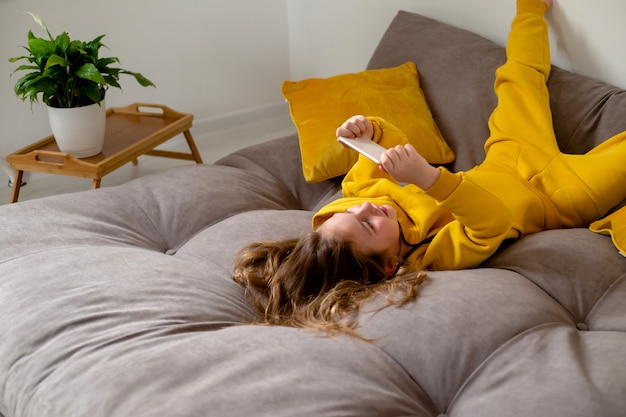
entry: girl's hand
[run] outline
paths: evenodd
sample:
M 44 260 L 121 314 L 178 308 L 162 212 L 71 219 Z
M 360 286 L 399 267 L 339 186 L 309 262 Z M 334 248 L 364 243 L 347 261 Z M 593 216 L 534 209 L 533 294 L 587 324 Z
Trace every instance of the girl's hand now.
M 380 169 L 386 172 L 398 182 L 411 183 L 416 185 L 424 190 L 428 189 L 436 182 L 440 175 L 440 171 L 428 163 L 424 157 L 410 144 L 403 145 L 399 145 L 389 149 L 381 156 L 381 160 Z
M 358 115 L 350 118 L 343 123 L 336 131 L 336 137 L 341 137 L 339 136 L 350 138 L 364 136 L 368 137 L 371 140 L 373 136 L 374 130 L 372 123 L 364 116 Z

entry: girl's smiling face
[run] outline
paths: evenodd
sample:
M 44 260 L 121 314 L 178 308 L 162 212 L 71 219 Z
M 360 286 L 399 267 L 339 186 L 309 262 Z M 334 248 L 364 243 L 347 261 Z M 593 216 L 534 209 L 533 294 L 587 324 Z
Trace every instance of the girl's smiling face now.
M 336 213 L 317 228 L 320 233 L 327 233 L 352 243 L 360 251 L 365 254 L 378 254 L 388 257 L 397 257 L 400 251 L 400 231 L 395 210 L 390 205 L 376 205 L 366 202 L 359 205 L 355 205 L 344 212 Z

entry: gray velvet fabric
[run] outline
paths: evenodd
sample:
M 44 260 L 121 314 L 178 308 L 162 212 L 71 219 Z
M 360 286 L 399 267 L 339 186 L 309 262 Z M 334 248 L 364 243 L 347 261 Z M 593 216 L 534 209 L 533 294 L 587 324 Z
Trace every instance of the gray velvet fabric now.
M 478 269 L 431 272 L 417 300 L 402 307 L 385 307 L 383 298 L 373 300 L 359 311 L 359 331 L 373 342 L 289 328 L 245 325 L 255 314 L 243 292 L 229 277 L 235 252 L 248 241 L 296 236 L 310 229 L 311 213 L 340 194 L 339 179 L 308 185 L 302 177 L 297 137 L 290 136 L 238 151 L 214 164 L 177 168 L 114 187 L 0 206 L 0 413 L 6 417 L 79 416 L 362 416 L 623 416 L 626 411 L 626 264 L 608 238 L 583 229 L 557 230 L 531 235 L 505 247 Z M 475 35 L 411 13 L 399 12 L 373 55 L 370 68 L 394 66 L 413 59 L 419 66 L 421 81 L 440 128 L 458 155 L 452 169 L 466 169 L 481 160 L 487 118 L 495 103 L 492 91 L 493 73 L 504 58 L 502 49 Z M 626 127 L 626 94 L 622 90 L 556 68 L 550 81 L 559 144 L 569 152 L 583 152 Z

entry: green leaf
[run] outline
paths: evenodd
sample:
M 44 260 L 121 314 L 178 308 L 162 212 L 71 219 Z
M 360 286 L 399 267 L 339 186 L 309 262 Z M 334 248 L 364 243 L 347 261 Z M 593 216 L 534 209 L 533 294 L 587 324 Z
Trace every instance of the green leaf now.
M 104 58 L 98 59 L 97 63 L 96 61 L 96 66 L 101 69 L 105 68 L 108 69 L 107 66 L 115 63 L 119 63 L 119 59 L 114 57 L 110 57 L 108 58 Z
M 93 102 L 96 103 L 100 103 L 101 99 L 101 92 L 100 87 L 99 89 L 97 85 L 91 84 L 86 84 L 83 91 L 86 96 Z M 89 103 L 81 103 L 81 105 L 84 105 Z
M 137 81 L 140 85 L 144 87 L 151 86 L 156 87 L 155 84 L 140 73 L 133 72 L 124 70 L 121 71 L 121 73 L 132 75 Z
M 101 39 L 106 35 L 100 35 L 93 40 L 88 42 L 85 42 L 84 47 L 85 49 L 89 51 L 90 54 L 94 52 L 95 52 L 95 56 L 97 56 L 97 52 L 102 46 L 106 47 L 105 45 L 101 43 Z
M 38 74 L 34 73 L 30 73 L 20 78 L 16 83 L 14 87 L 14 90 L 16 94 L 21 95 L 25 93 L 32 81 L 38 77 Z
M 62 57 L 58 55 L 54 54 L 49 57 L 45 67 L 45 71 L 46 70 L 51 67 L 57 65 L 64 67 L 69 67 L 71 64 L 68 60 L 63 57 Z
M 55 52 L 56 46 L 54 42 L 39 38 L 32 38 L 28 40 L 29 50 L 32 56 L 45 56 L 51 54 Z
M 63 53 L 67 52 L 71 42 L 69 36 L 67 33 L 68 32 L 64 32 L 58 36 L 57 37 L 54 42 L 55 42 L 56 46 L 61 50 L 59 51 Z
M 21 65 L 12 72 L 15 72 L 25 70 L 38 70 L 39 68 L 38 66 L 32 65 Z
M 99 84 L 105 84 L 106 82 L 104 78 L 100 73 L 95 65 L 90 63 L 88 63 L 83 65 L 76 71 L 76 75 L 81 78 L 89 80 Z
M 9 58 L 9 62 L 13 63 L 23 59 L 27 59 L 30 57 L 26 56 L 18 56 L 20 57 L 15 57 Z M 21 69 L 19 69 L 14 70 L 17 71 Z
M 106 81 L 107 84 L 113 87 L 121 89 L 121 86 L 118 81 L 118 78 L 110 75 L 105 75 L 104 77 Z
M 79 41 L 75 40 L 71 41 L 69 47 L 68 45 L 67 53 L 71 55 L 80 54 L 84 54 L 85 52 L 83 49 L 83 43 Z
M 36 80 L 32 83 L 31 88 L 37 91 L 42 91 L 44 95 L 52 94 L 56 89 L 56 83 L 52 80 L 46 78 L 43 78 Z

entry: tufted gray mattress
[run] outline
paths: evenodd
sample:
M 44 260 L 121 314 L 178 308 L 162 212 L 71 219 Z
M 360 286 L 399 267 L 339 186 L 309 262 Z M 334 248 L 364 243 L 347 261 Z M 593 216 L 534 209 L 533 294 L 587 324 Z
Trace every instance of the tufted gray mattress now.
M 626 416 L 626 261 L 607 238 L 583 228 L 542 232 L 507 245 L 481 267 L 470 270 L 431 272 L 417 300 L 404 306 L 379 309 L 385 300 L 376 298 L 359 311 L 359 332 L 373 341 L 292 328 L 246 325 L 256 315 L 240 288 L 229 277 L 235 251 L 251 240 L 291 237 L 309 229 L 312 212 L 340 194 L 339 178 L 309 185 L 302 178 L 297 136 L 289 136 L 235 152 L 214 164 L 175 168 L 118 186 L 0 206 L 0 413 L 6 417 L 281 416 L 616 416 Z M 458 157 L 451 169 L 467 169 L 482 160 L 487 119 L 496 102 L 492 92 L 494 70 L 504 61 L 504 50 L 481 37 L 403 10 L 394 18 L 370 61 L 369 68 L 392 67 L 411 60 L 417 63 L 423 88 L 441 130 Z M 612 86 L 555 68 L 549 83 L 559 144 L 565 152 L 581 153 L 626 128 L 626 93 Z

